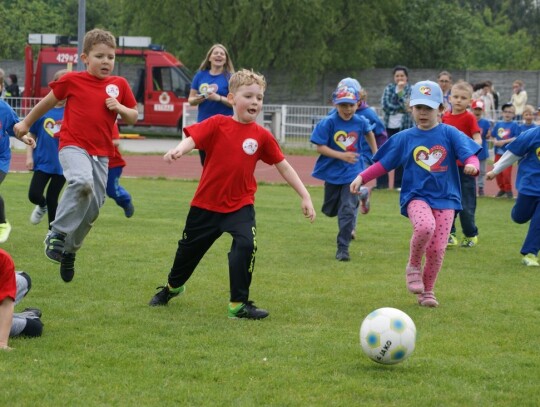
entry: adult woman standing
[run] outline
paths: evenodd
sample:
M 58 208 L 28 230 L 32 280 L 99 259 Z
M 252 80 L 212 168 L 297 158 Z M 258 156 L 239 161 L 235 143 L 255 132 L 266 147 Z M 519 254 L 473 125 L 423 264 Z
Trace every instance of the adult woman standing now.
M 232 116 L 233 112 L 232 108 L 227 99 L 229 91 L 228 82 L 231 75 L 234 71 L 234 67 L 226 47 L 220 44 L 214 44 L 209 50 L 206 55 L 193 79 L 189 96 L 188 101 L 191 106 L 198 106 L 198 112 L 197 121 L 200 122 L 217 114 Z M 199 150 L 201 165 L 204 165 L 205 155 L 205 151 Z
M 412 87 L 408 82 L 408 69 L 404 66 L 399 65 L 393 68 L 393 82 L 389 83 L 384 90 L 381 100 L 381 105 L 384 112 L 384 122 L 387 132 L 389 138 L 401 131 L 414 126 L 408 105 Z M 394 188 L 400 189 L 403 172 L 403 167 L 397 167 L 394 172 Z M 389 187 L 388 176 L 386 173 L 384 176 L 377 178 L 377 189 L 385 189 Z

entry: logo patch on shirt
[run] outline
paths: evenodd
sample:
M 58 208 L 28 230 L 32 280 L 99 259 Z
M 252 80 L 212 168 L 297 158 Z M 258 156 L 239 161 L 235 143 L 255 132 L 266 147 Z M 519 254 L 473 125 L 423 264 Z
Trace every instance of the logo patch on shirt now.
M 447 170 L 447 166 L 441 166 L 442 162 L 443 162 L 447 155 L 447 151 L 444 147 L 440 145 L 436 145 L 429 149 L 424 146 L 419 146 L 415 148 L 414 153 L 414 159 L 417 164 L 422 168 L 428 171 L 433 172 L 441 172 Z
M 357 139 L 358 141 L 358 135 L 355 131 L 347 133 L 344 131 L 339 131 L 334 134 L 334 141 L 339 147 L 345 151 L 357 151 L 356 144 Z
M 243 141 L 242 147 L 245 153 L 249 155 L 254 155 L 258 148 L 258 143 L 255 139 L 249 138 Z
M 117 98 L 119 95 L 119 90 L 118 86 L 113 84 L 110 84 L 106 86 L 106 91 L 107 95 L 113 98 Z
M 499 128 L 497 132 L 497 136 L 501 139 L 508 139 L 510 136 L 510 129 Z
M 56 122 L 55 120 L 51 118 L 46 118 L 43 125 L 45 131 L 52 137 L 59 137 L 59 132 L 61 128 L 61 121 Z
M 217 84 L 211 84 L 203 83 L 205 84 L 201 84 L 199 88 L 199 92 L 202 96 L 203 94 L 205 95 L 209 93 L 217 93 L 218 89 L 218 88 Z

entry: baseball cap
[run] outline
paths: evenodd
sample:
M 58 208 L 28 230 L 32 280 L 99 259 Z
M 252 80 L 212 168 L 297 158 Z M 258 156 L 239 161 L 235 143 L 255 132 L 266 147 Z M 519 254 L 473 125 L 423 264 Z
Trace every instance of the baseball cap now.
M 355 89 L 359 92 L 363 89 L 362 88 L 358 80 L 348 77 L 343 79 L 339 82 L 338 87 L 342 86 L 346 86 L 351 87 Z
M 438 84 L 432 81 L 420 81 L 415 84 L 412 88 L 410 100 L 410 106 L 421 105 L 426 105 L 434 109 L 438 109 L 443 102 L 442 90 Z
M 340 83 L 333 93 L 332 98 L 334 104 L 345 104 L 343 103 L 356 104 L 359 100 L 359 91 L 354 86 L 350 86 Z
M 473 100 L 471 106 L 472 109 L 479 109 L 484 110 L 485 106 L 483 101 L 481 100 Z

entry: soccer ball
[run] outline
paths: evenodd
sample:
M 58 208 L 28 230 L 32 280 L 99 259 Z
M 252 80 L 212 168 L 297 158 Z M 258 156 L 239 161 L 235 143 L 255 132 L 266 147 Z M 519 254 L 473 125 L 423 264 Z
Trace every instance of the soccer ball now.
M 370 313 L 363 321 L 360 328 L 360 344 L 365 354 L 375 362 L 383 364 L 393 364 L 400 363 L 411 355 L 415 349 L 416 335 L 416 328 L 414 323 L 410 317 L 404 312 L 394 308 L 387 307 L 378 309 Z

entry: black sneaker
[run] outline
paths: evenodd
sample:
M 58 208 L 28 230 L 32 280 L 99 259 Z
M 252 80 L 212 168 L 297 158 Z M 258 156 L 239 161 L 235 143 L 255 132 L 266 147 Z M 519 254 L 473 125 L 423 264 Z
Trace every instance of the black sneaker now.
M 129 203 L 124 209 L 123 207 L 125 214 L 126 218 L 130 218 L 133 216 L 135 209 L 132 203 L 133 202 L 129 202 Z
M 64 252 L 61 260 L 60 267 L 60 273 L 61 277 L 64 282 L 71 282 L 74 276 L 75 271 L 74 267 L 75 259 L 75 253 Z
M 65 236 L 61 234 L 52 232 L 47 235 L 44 242 L 45 246 L 45 254 L 48 259 L 57 264 L 61 262 L 63 253 Z
M 30 308 L 26 308 L 20 313 L 27 313 L 32 315 L 36 318 L 41 318 L 42 314 L 41 310 L 37 308 L 28 307 Z
M 229 305 L 228 310 L 228 317 L 231 319 L 237 319 L 241 318 L 257 320 L 265 318 L 269 315 L 269 312 L 263 309 L 260 309 L 255 306 L 252 301 L 248 301 L 248 302 L 241 304 L 234 308 Z
M 169 289 L 168 285 L 164 286 L 160 286 L 156 288 L 161 290 L 150 300 L 149 305 L 152 306 L 163 306 L 168 304 L 169 300 L 185 292 L 185 285 L 182 286 L 172 291 Z

